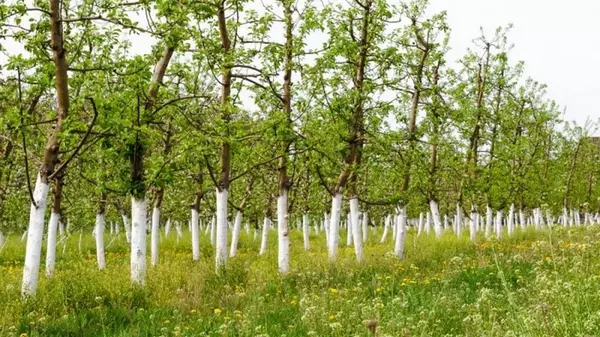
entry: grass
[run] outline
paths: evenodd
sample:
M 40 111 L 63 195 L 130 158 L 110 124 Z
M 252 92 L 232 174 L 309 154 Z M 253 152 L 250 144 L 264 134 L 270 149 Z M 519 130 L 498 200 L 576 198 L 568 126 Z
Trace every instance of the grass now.
M 59 246 L 56 275 L 48 280 L 41 272 L 37 297 L 24 301 L 20 296 L 24 244 L 14 234 L 0 255 L 0 336 L 372 336 L 374 327 L 378 336 L 600 336 L 600 228 L 594 227 L 517 232 L 512 238 L 505 235 L 501 242 L 481 240 L 477 245 L 448 233 L 440 240 L 423 236 L 416 239 L 411 231 L 407 240 L 406 260 L 400 261 L 391 256 L 392 242 L 379 244 L 380 233 L 371 233 L 365 249 L 366 261 L 360 265 L 355 262 L 353 249 L 342 246 L 337 264 L 328 264 L 324 236 L 311 236 L 311 252 L 303 251 L 301 233 L 294 231 L 292 235 L 292 272 L 283 278 L 277 273 L 276 232 L 270 233 L 267 255 L 258 256 L 259 241 L 242 232 L 238 256 L 229 260 L 228 268 L 218 275 L 214 271 L 214 254 L 205 234 L 201 235 L 202 259 L 196 262 L 191 261 L 190 236 L 185 236 L 178 242 L 175 235 L 162 239 L 159 266 L 149 269 L 146 288 L 130 287 L 128 247 L 123 237 L 118 237 L 107 250 L 107 270 L 99 271 L 96 267 L 94 243 L 90 234 L 85 236 L 82 252 L 77 249 L 78 234 L 67 239 L 65 254 Z

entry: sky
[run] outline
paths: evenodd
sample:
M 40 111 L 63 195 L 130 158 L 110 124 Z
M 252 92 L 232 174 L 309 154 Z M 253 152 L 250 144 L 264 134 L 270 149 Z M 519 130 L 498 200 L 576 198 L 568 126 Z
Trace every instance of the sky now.
M 525 62 L 525 75 L 547 85 L 548 97 L 556 101 L 566 112 L 562 119 L 569 121 L 576 121 L 582 126 L 588 118 L 595 120 L 600 119 L 600 107 L 598 100 L 600 93 L 600 0 L 430 0 L 431 10 L 437 12 L 445 10 L 451 31 L 450 45 L 452 49 L 448 57 L 452 60 L 459 59 L 477 36 L 481 26 L 491 37 L 494 28 L 512 23 L 514 27 L 509 34 L 509 41 L 515 45 L 510 55 L 513 61 L 521 60 Z

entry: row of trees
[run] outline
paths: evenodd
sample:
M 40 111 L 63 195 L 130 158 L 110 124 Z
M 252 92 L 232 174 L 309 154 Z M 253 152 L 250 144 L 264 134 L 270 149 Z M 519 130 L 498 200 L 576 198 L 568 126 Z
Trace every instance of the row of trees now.
M 10 231 L 28 225 L 23 294 L 33 294 L 36 288 L 46 213 L 50 213 L 48 232 L 49 249 L 54 249 L 58 224 L 68 219 L 74 228 L 89 227 L 92 214 L 96 213 L 96 233 L 103 233 L 106 213 L 120 214 L 125 224 L 131 222 L 131 282 L 143 285 L 146 271 L 146 218 L 151 214 L 151 263 L 158 262 L 158 232 L 161 219 L 191 220 L 194 259 L 198 259 L 198 218 L 216 214 L 216 269 L 226 264 L 228 253 L 228 218 L 233 218 L 233 232 L 239 232 L 243 216 L 257 226 L 276 209 L 280 272 L 289 271 L 289 221 L 308 213 L 320 218 L 327 212 L 329 258 L 336 260 L 343 197 L 348 199 L 352 222 L 357 223 L 360 207 L 378 216 L 398 210 L 406 218 L 429 209 L 436 228 L 441 228 L 442 215 L 460 214 L 495 210 L 528 211 L 542 207 L 556 214 L 571 210 L 588 213 L 599 208 L 596 164 L 599 146 L 588 136 L 596 124 L 582 126 L 561 122 L 559 107 L 545 95 L 545 86 L 524 76 L 524 64 L 510 61 L 509 29 L 497 29 L 490 38 L 482 33 L 458 64 L 446 58 L 450 31 L 444 13 L 429 14 L 426 0 L 413 0 L 392 5 L 383 0 L 354 0 L 347 3 L 279 0 L 266 3 L 248 0 L 182 1 L 161 0 L 130 2 L 112 0 L 34 1 L 12 0 L 0 6 L 1 51 L 7 56 L 0 79 L 0 231 Z M 142 39 L 154 44 L 148 54 L 131 51 L 132 41 Z M 354 243 L 362 242 L 359 226 L 354 226 Z M 22 211 L 30 203 L 30 215 Z

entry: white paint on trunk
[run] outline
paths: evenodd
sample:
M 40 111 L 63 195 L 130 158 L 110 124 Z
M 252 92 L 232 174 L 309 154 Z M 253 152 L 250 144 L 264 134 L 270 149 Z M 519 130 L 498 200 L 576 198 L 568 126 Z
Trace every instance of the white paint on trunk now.
M 426 212 L 425 227 L 425 231 L 426 235 L 430 235 L 431 229 L 431 216 L 430 212 Z
M 367 212 L 363 212 L 362 215 L 362 239 L 363 243 L 367 241 L 368 233 L 368 220 L 369 220 Z
M 83 230 L 81 229 L 79 230 L 78 247 L 78 251 L 81 255 L 82 251 L 82 244 Z
M 490 238 L 493 226 L 493 213 L 492 209 L 489 204 L 486 207 L 486 220 L 485 235 L 486 239 L 489 239 Z
M 125 230 L 126 235 L 126 239 L 127 243 L 131 243 L 131 231 L 130 222 L 126 214 L 123 213 L 122 216 L 123 225 Z
M 165 237 L 168 237 L 170 233 L 171 227 L 171 220 L 172 219 L 168 218 L 166 223 L 165 226 Z
M 230 257 L 235 257 L 237 253 L 237 248 L 241 229 L 242 215 L 241 211 L 237 211 L 236 216 L 234 222 L 232 237 L 232 240 L 230 248 Z
M 262 232 L 261 244 L 260 248 L 259 255 L 263 255 L 266 251 L 267 245 L 268 233 L 270 222 L 270 221 L 266 215 L 264 218 Z
M 286 189 L 282 189 L 277 199 L 277 221 L 278 243 L 278 269 L 280 273 L 289 273 L 290 257 L 290 249 L 289 226 L 288 201 L 288 192 Z
M 419 215 L 419 220 L 418 225 L 417 236 L 419 236 L 423 233 L 424 227 L 424 222 L 425 224 L 424 218 L 424 214 L 421 212 Z
M 358 199 L 355 197 L 351 197 L 349 201 L 350 205 L 350 219 L 349 226 L 352 227 L 353 239 L 356 257 L 358 262 L 362 262 L 363 258 L 363 242 L 361 230 L 361 223 L 359 222 L 359 218 Z
M 565 207 L 563 207 L 563 211 L 562 218 L 563 227 L 568 227 L 568 217 L 567 208 Z
M 470 239 L 472 243 L 476 243 L 477 239 L 477 223 L 476 219 L 477 215 L 474 208 L 471 209 L 470 220 L 470 225 L 469 229 Z
M 31 204 L 29 223 L 27 233 L 27 240 L 22 285 L 22 295 L 25 297 L 35 294 L 37 288 L 39 272 L 44 226 L 44 218 L 49 187 L 47 183 L 42 182 L 41 178 L 38 174 L 33 194 L 33 200 L 36 202 Z
M 509 208 L 509 212 L 507 220 L 507 225 L 508 235 L 511 236 L 513 235 L 514 231 L 514 214 L 515 216 L 514 208 L 514 204 L 511 204 Z
M 496 214 L 496 237 L 498 241 L 501 240 L 502 236 L 502 230 L 503 232 L 502 225 L 502 221 L 503 219 L 501 210 L 498 210 Z
M 441 238 L 442 234 L 443 234 L 440 215 L 438 203 L 434 200 L 430 200 L 430 209 L 432 217 L 434 228 L 437 238 Z
M 380 241 L 381 244 L 385 243 L 387 235 L 388 235 L 390 224 L 390 217 L 391 216 L 387 215 L 384 220 L 384 229 L 382 237 Z
M 303 235 L 304 248 L 306 251 L 310 250 L 309 232 L 310 232 L 309 222 L 309 218 L 308 214 L 304 213 L 302 221 Z
M 138 199 L 132 196 L 132 208 L 131 249 L 131 283 L 143 285 L 145 284 L 146 270 L 146 255 L 147 251 L 146 244 L 146 232 L 147 208 L 145 199 Z
M 406 213 L 406 206 L 402 206 L 399 213 L 398 218 L 398 227 L 395 239 L 394 254 L 397 258 L 402 259 L 404 258 L 404 247 L 406 235 L 406 224 L 407 220 Z
M 396 216 L 391 215 L 392 234 L 392 236 L 395 244 L 395 242 L 396 235 L 398 224 L 398 217 Z
M 58 224 L 60 220 L 60 214 L 53 211 L 51 214 L 48 229 L 47 239 L 46 254 L 46 276 L 50 278 L 53 274 L 55 269 L 56 253 L 56 244 Z M 0 241 L 0 246 L 2 245 Z
M 157 266 L 159 259 L 159 233 L 160 213 L 160 209 L 154 206 L 152 216 L 151 239 L 151 266 Z
M 349 248 L 350 247 L 353 245 L 353 232 L 352 227 L 349 220 L 351 216 L 349 212 L 345 222 L 346 224 L 346 232 L 347 236 L 346 244 Z
M 215 252 L 215 264 L 217 272 L 224 267 L 227 262 L 228 221 L 227 216 L 227 209 L 228 189 L 219 190 L 217 187 L 216 194 L 216 229 Z
M 176 222 L 175 226 L 177 237 L 177 241 L 178 243 L 182 236 L 182 229 L 180 221 Z
M 60 237 L 64 237 L 65 235 L 65 227 L 63 223 L 59 220 L 58 223 L 58 232 Z
M 200 257 L 199 236 L 199 217 L 198 210 L 191 208 L 191 221 L 192 251 L 192 255 L 193 261 L 197 261 Z M 177 226 L 178 238 L 181 234 L 181 227 L 179 225 Z
M 462 209 L 460 203 L 457 203 L 456 210 L 457 208 L 456 215 L 456 220 L 455 229 L 457 237 L 459 237 L 461 236 L 462 228 L 462 220 L 463 222 Z
M 210 231 L 210 239 L 211 245 L 213 245 L 214 246 L 216 242 L 216 218 L 213 216 L 211 220 Z
M 96 254 L 97 258 L 98 270 L 102 270 L 106 268 L 105 256 L 104 237 L 105 221 L 105 217 L 104 213 L 97 213 L 96 216 L 96 220 L 94 232 L 95 232 Z
M 334 261 L 337 257 L 338 246 L 339 236 L 339 226 L 340 216 L 342 197 L 342 193 L 338 193 L 332 198 L 331 219 L 329 226 L 328 251 L 329 260 Z

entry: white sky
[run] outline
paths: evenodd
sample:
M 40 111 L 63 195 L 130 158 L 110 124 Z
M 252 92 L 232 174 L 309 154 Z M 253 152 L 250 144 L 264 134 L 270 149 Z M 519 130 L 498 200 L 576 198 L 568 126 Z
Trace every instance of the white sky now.
M 452 50 L 448 58 L 455 60 L 461 57 L 479 32 L 479 27 L 483 26 L 485 31 L 490 33 L 497 27 L 513 23 L 514 27 L 509 34 L 509 42 L 516 44 L 511 54 L 512 61 L 523 60 L 526 66 L 525 75 L 548 85 L 548 97 L 554 100 L 562 107 L 568 108 L 563 119 L 570 121 L 575 120 L 582 126 L 588 117 L 596 121 L 600 116 L 600 107 L 597 102 L 600 95 L 600 1 L 594 0 L 430 0 L 430 7 L 433 12 L 447 11 L 449 25 L 452 30 L 450 44 Z

